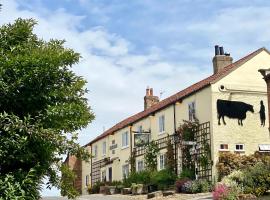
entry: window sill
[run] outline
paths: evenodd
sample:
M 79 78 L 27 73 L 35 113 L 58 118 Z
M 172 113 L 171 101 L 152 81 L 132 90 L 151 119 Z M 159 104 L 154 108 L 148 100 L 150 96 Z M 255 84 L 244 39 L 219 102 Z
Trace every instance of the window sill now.
M 165 131 L 161 132 L 159 132 L 158 135 L 162 135 L 165 134 Z
M 239 153 L 245 153 L 245 150 L 234 150 L 234 152 Z
M 129 148 L 129 144 L 128 146 L 125 146 L 121 147 L 121 151 L 122 150 Z

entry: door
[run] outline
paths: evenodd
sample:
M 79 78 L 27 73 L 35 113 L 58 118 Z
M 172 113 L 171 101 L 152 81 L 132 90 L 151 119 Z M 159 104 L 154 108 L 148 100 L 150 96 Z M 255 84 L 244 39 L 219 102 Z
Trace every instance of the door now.
M 108 171 L 109 169 L 109 182 L 112 182 L 112 167 L 109 167 Z

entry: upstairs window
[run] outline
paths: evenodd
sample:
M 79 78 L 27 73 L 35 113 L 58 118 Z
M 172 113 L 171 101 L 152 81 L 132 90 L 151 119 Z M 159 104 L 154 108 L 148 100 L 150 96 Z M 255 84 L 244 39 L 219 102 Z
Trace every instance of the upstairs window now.
M 137 131 L 140 135 L 143 131 L 142 125 L 140 125 L 139 127 L 138 125 Z
M 189 121 L 195 121 L 196 117 L 195 116 L 195 102 L 192 102 L 188 104 L 188 108 L 189 114 L 188 112 L 189 116 Z
M 159 133 L 164 133 L 165 131 L 165 117 L 166 116 L 162 115 L 160 116 L 159 117 Z
M 94 157 L 97 158 L 98 152 L 98 146 L 96 144 L 94 147 Z
M 103 156 L 106 155 L 106 142 L 104 141 L 102 146 L 103 146 L 102 150 L 103 154 Z
M 129 138 L 127 130 L 126 132 L 122 133 L 122 147 L 128 147 L 129 143 Z

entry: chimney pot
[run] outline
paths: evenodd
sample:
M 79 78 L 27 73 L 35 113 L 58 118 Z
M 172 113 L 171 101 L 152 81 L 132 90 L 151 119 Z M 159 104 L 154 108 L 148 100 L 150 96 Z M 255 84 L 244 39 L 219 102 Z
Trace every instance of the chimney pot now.
M 215 55 L 212 61 L 213 63 L 214 74 L 218 72 L 224 68 L 225 67 L 231 64 L 232 64 L 233 59 L 230 55 L 229 53 L 224 54 L 224 50 L 222 46 L 220 47 L 217 45 L 215 45 Z
M 223 47 L 219 47 L 220 53 L 220 55 L 224 55 L 224 51 Z
M 215 55 L 220 55 L 219 46 L 217 45 L 215 45 Z
M 153 96 L 153 88 L 150 88 L 150 96 Z

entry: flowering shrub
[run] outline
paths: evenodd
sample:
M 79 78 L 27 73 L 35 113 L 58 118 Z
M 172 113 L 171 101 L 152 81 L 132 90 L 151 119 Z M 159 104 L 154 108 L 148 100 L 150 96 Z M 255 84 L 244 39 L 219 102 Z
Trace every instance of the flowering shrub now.
M 179 185 L 179 187 L 182 183 L 181 192 L 186 193 L 194 193 L 209 192 L 211 188 L 211 187 L 208 181 L 206 180 L 197 180 L 191 181 L 187 180 L 183 180 L 178 183 Z
M 215 188 L 213 192 L 213 199 L 216 200 L 233 200 L 237 199 L 237 193 L 235 191 L 228 187 L 224 184 L 220 183 L 221 184 L 218 184 Z
M 187 178 L 182 178 L 184 179 L 180 179 L 175 182 L 175 184 L 176 192 L 179 193 L 183 192 L 182 188 L 185 183 L 191 180 Z

